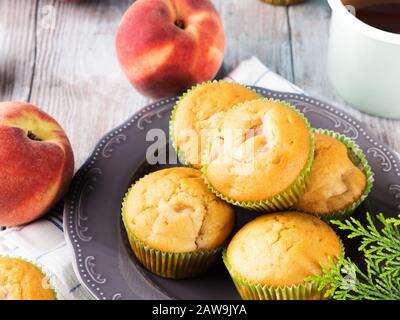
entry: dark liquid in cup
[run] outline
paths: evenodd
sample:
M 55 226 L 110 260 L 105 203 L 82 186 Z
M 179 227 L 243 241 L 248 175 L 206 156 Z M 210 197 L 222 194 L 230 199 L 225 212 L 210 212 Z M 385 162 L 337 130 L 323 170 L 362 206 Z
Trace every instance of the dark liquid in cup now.
M 400 34 L 400 3 L 395 4 L 383 4 L 373 5 L 356 9 L 356 17 L 367 24 L 376 28 L 386 31 Z

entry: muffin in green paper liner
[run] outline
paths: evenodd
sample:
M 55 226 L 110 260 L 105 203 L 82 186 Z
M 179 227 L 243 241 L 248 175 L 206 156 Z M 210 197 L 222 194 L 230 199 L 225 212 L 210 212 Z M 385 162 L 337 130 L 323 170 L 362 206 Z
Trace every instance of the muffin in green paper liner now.
M 150 271 L 163 277 L 176 279 L 192 277 L 205 272 L 215 261 L 220 255 L 223 245 L 233 229 L 235 217 L 233 208 L 216 197 L 204 184 L 200 171 L 190 168 L 170 168 L 151 173 L 137 181 L 129 190 L 124 199 L 122 209 L 122 217 L 131 247 L 135 255 L 142 265 Z
M 310 276 L 322 273 L 322 265 L 329 265 L 343 254 L 343 249 L 340 239 L 329 225 L 316 217 L 304 213 L 294 212 L 282 212 L 268 214 L 257 218 L 244 226 L 232 239 L 227 249 L 223 253 L 223 260 L 242 299 L 249 300 L 315 300 L 324 299 L 324 290 L 319 291 L 317 285 L 307 281 Z
M 259 99 L 261 96 L 252 89 L 237 83 L 222 80 L 220 81 L 211 81 L 202 83 L 193 87 L 180 97 L 171 113 L 170 128 L 170 139 L 178 155 L 180 162 L 188 167 L 200 168 L 203 162 L 202 155 L 204 146 L 207 142 L 207 135 L 215 126 L 220 115 L 234 106 L 242 102 L 250 100 Z
M 45 271 L 35 263 L 30 261 L 27 259 L 19 257 L 0 255 L 0 300 L 57 300 L 57 294 L 54 285 L 46 275 Z
M 263 98 L 258 100 L 249 101 L 234 107 L 221 116 L 215 133 L 211 138 L 204 155 L 206 162 L 202 168 L 203 175 L 208 186 L 216 195 L 227 202 L 250 210 L 261 211 L 282 211 L 297 203 L 306 190 L 311 177 L 311 169 L 314 157 L 314 137 L 309 123 L 302 113 L 293 106 L 283 101 Z
M 323 129 L 316 129 L 315 134 L 316 149 L 311 181 L 307 190 L 305 193 L 294 207 L 295 209 L 318 216 L 324 220 L 341 219 L 347 219 L 355 210 L 366 198 L 372 189 L 374 180 L 372 170 L 361 148 L 357 145 L 355 141 L 339 133 Z

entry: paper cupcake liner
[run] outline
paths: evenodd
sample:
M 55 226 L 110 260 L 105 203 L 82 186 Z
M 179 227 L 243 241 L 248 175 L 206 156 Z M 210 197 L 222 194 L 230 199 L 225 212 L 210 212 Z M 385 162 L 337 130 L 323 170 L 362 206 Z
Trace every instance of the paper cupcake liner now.
M 354 164 L 358 166 L 363 172 L 366 177 L 366 187 L 363 193 L 359 199 L 350 205 L 343 209 L 338 211 L 334 211 L 330 213 L 324 214 L 318 214 L 318 217 L 325 221 L 336 220 L 344 220 L 348 218 L 353 214 L 356 209 L 367 197 L 371 191 L 374 183 L 374 175 L 372 169 L 369 164 L 362 150 L 355 141 L 339 133 L 325 129 L 315 129 L 316 133 L 324 134 L 336 139 L 344 144 L 347 148 L 349 152 L 350 157 Z M 311 214 L 316 214 L 311 212 L 307 212 Z
M 192 167 L 192 166 L 185 158 L 182 151 L 177 147 L 174 137 L 174 123 L 176 115 L 177 110 L 179 106 L 179 103 L 181 100 L 186 94 L 186 92 L 184 95 L 180 96 L 178 101 L 171 111 L 171 115 L 169 125 L 169 136 L 170 142 L 176 152 L 179 162 L 184 165 L 188 167 Z
M 320 288 L 318 284 L 307 280 L 311 277 L 306 278 L 304 282 L 300 284 L 289 286 L 271 286 L 259 284 L 249 280 L 245 279 L 236 272 L 233 269 L 227 259 L 227 251 L 225 248 L 222 253 L 223 261 L 232 279 L 239 294 L 243 300 L 328 300 L 331 298 L 326 296 L 327 288 L 328 287 Z M 345 248 L 343 242 L 338 235 L 341 249 L 341 253 L 337 260 L 339 263 L 345 255 Z
M 127 233 L 129 242 L 135 256 L 144 267 L 153 273 L 166 278 L 175 279 L 181 279 L 194 277 L 203 273 L 209 269 L 219 257 L 222 249 L 222 246 L 212 250 L 198 250 L 190 252 L 174 253 L 176 252 L 166 252 L 151 248 L 134 235 L 134 234 L 129 228 L 125 219 L 125 202 L 132 185 L 126 194 L 123 202 L 122 213 L 122 218 L 125 229 Z
M 215 188 L 207 179 L 207 173 L 208 165 L 206 164 L 202 166 L 202 172 L 204 180 L 208 187 L 216 196 L 233 205 L 241 207 L 251 211 L 264 212 L 282 211 L 291 207 L 298 202 L 301 197 L 306 191 L 311 179 L 311 170 L 314 157 L 315 146 L 313 133 L 308 119 L 297 109 L 292 105 L 284 101 L 266 98 L 262 98 L 262 100 L 274 102 L 278 102 L 288 107 L 296 112 L 305 122 L 310 131 L 310 144 L 311 146 L 308 158 L 304 167 L 295 181 L 285 190 L 270 199 L 266 199 L 257 201 L 238 201 L 223 194 Z M 205 151 L 204 155 L 205 157 L 211 152 L 206 150 Z M 238 109 L 243 103 L 233 107 Z M 211 141 L 208 146 L 208 150 L 211 146 Z
M 324 300 L 325 290 L 319 291 L 317 285 L 310 282 L 306 282 L 288 287 L 275 287 L 259 284 L 245 279 L 232 269 L 227 259 L 226 250 L 223 250 L 223 261 L 232 279 L 239 294 L 243 300 Z
M 194 165 L 189 162 L 185 157 L 182 151 L 177 147 L 176 142 L 174 136 L 174 123 L 176 115 L 176 113 L 179 107 L 181 101 L 188 93 L 205 84 L 212 83 L 219 83 L 221 82 L 232 83 L 232 82 L 225 80 L 214 80 L 210 81 L 206 81 L 199 84 L 193 86 L 180 96 L 179 96 L 178 100 L 172 110 L 169 125 L 169 133 L 170 141 L 177 154 L 179 162 L 184 165 L 189 167 L 200 168 L 202 164 L 198 165 Z M 243 86 L 259 95 L 261 99 L 261 96 L 254 89 L 244 85 L 240 84 L 237 84 Z
M 295 4 L 305 1 L 303 0 L 261 0 L 264 2 L 274 5 L 286 5 L 286 6 Z
M 48 272 L 45 271 L 44 268 L 35 262 L 27 258 L 16 255 L 2 254 L 0 254 L 0 258 L 4 258 L 15 259 L 30 263 L 32 265 L 42 274 L 43 274 L 46 279 L 50 289 L 52 290 L 54 298 L 54 300 L 59 300 L 58 298 L 58 294 L 56 290 L 56 286 L 53 280 L 48 276 Z

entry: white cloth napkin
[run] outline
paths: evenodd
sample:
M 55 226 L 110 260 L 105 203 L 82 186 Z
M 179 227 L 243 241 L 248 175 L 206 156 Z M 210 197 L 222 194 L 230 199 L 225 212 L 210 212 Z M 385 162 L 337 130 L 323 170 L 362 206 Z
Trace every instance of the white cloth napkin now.
M 253 56 L 250 59 L 242 61 L 236 68 L 232 70 L 228 76 L 226 76 L 226 79 L 243 84 L 248 85 L 256 86 L 271 90 L 287 92 L 299 94 L 306 94 L 303 90 L 284 78 L 268 69 L 258 58 Z
M 64 239 L 62 217 L 62 207 L 59 206 L 50 214 L 38 221 L 22 227 L 6 229 L 5 231 L 0 231 L 0 255 L 6 255 L 24 257 L 40 265 L 46 272 L 49 276 L 50 280 L 55 284 L 59 299 L 93 299 L 89 293 L 79 282 L 73 270 L 72 261 L 73 257 L 71 252 Z M 304 91 L 280 76 L 270 70 L 255 57 L 251 58 L 240 63 L 226 78 L 233 81 L 248 85 L 252 85 L 278 91 L 284 91 L 294 93 L 304 94 Z

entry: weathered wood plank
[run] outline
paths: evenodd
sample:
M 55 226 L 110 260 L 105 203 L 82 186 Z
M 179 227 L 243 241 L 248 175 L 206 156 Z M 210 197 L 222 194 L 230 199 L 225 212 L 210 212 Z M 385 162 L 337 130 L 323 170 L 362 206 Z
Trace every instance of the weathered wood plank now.
M 287 11 L 285 7 L 277 7 L 258 1 L 250 1 L 234 0 L 236 1 L 212 0 L 223 19 L 226 37 L 226 48 L 224 66 L 224 71 L 228 72 L 243 60 L 255 55 L 272 70 L 291 80 L 292 80 L 291 48 L 290 47 Z
M 292 43 L 294 74 L 294 79 L 296 84 L 303 88 L 311 94 L 324 100 L 329 101 L 342 108 L 364 123 L 377 138 L 399 152 L 400 152 L 400 121 L 396 120 L 391 120 L 374 117 L 361 112 L 351 107 L 335 92 L 328 79 L 326 68 L 326 61 L 328 46 L 330 11 L 328 4 L 325 0 L 310 0 L 306 2 L 289 8 L 289 17 Z
M 0 101 L 17 100 L 25 100 L 29 99 L 35 59 L 35 33 L 37 0 L 29 1 L 22 0 L 4 1 L 0 1 Z

